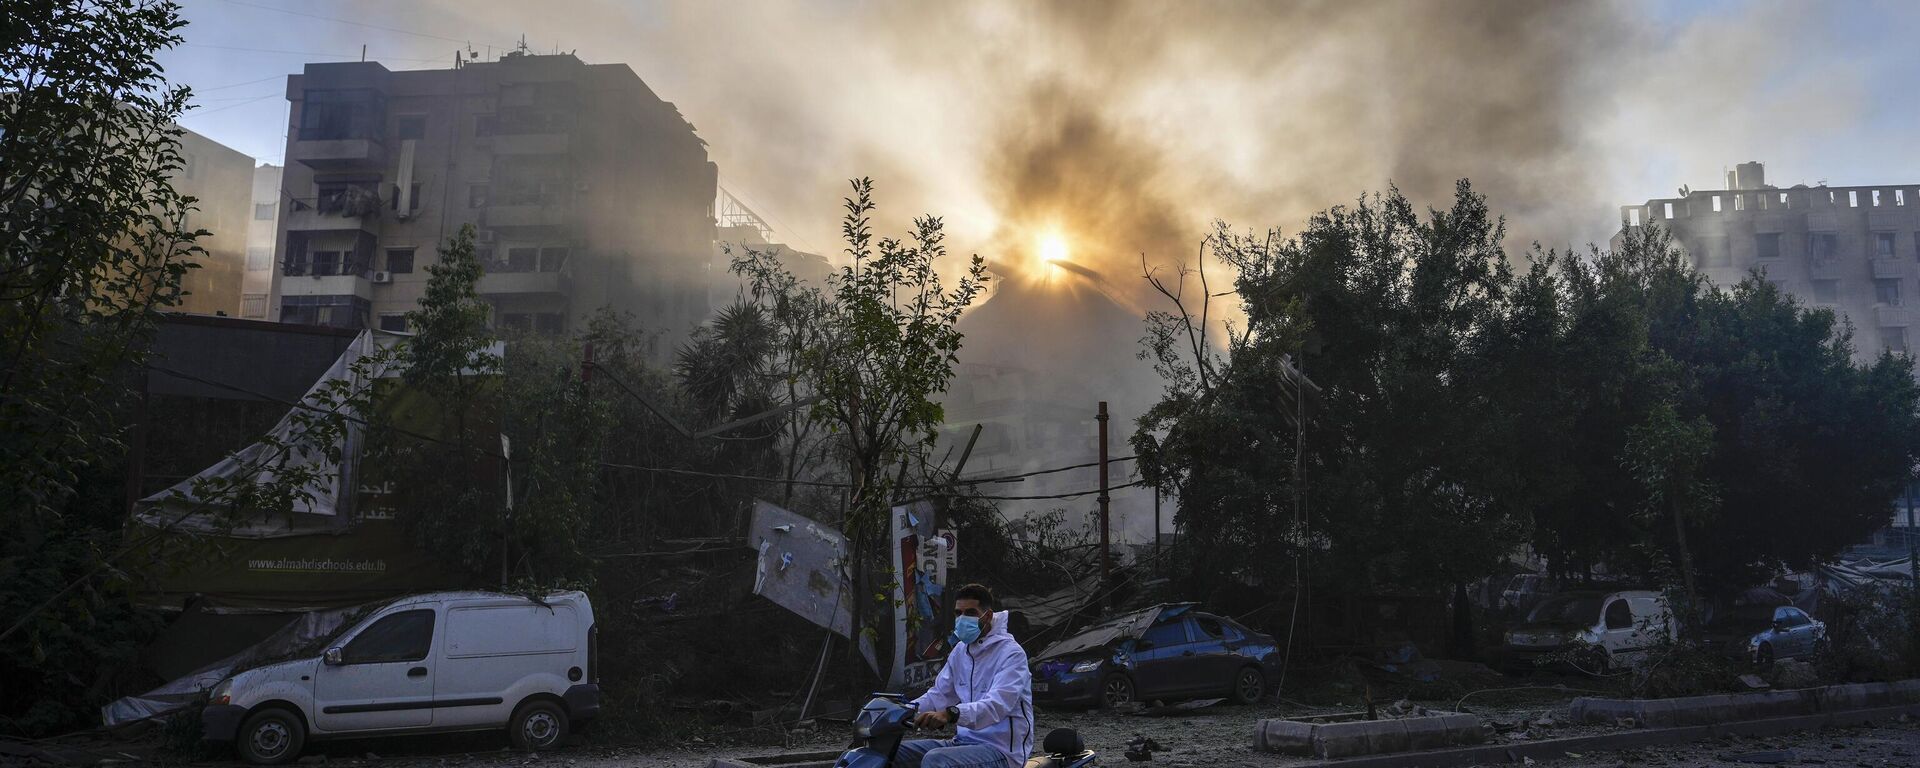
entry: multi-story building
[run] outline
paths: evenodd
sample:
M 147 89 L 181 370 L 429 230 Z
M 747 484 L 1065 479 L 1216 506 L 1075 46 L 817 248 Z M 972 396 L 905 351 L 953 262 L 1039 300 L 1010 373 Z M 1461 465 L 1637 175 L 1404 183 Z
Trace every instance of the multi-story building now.
M 279 273 L 274 256 L 281 195 L 282 167 L 264 163 L 254 169 L 252 191 L 252 213 L 247 233 L 245 266 L 239 316 L 250 319 L 264 319 L 268 317 L 267 306 Z
M 1908 351 L 1914 342 L 1914 307 L 1920 296 L 1920 184 L 1837 187 L 1797 185 L 1784 189 L 1765 184 L 1763 164 L 1753 161 L 1736 166 L 1724 190 L 1685 190 L 1682 197 L 1656 199 L 1620 209 L 1624 226 L 1656 224 L 1671 231 L 1677 244 L 1706 276 L 1717 285 L 1731 286 L 1756 271 L 1808 305 L 1829 308 L 1854 323 L 1856 355 L 1865 360 L 1885 350 Z
M 197 198 L 185 224 L 189 230 L 206 230 L 209 234 L 195 243 L 206 252 L 196 260 L 198 267 L 187 271 L 182 284 L 185 295 L 173 310 L 184 313 L 233 316 L 240 312 L 248 218 L 247 189 L 254 162 L 252 157 L 184 128 L 180 139 L 181 167 L 170 180 L 179 193 Z
M 559 334 L 582 326 L 586 317 L 604 306 L 633 313 L 644 328 L 663 333 L 664 350 L 707 315 L 707 273 L 712 258 L 717 174 L 692 126 L 624 64 L 588 65 L 570 55 L 515 55 L 443 70 L 391 71 L 374 62 L 310 64 L 287 82 L 291 108 L 276 248 L 279 274 L 268 309 L 280 321 L 399 330 L 422 295 L 438 248 L 467 224 L 477 228 L 477 250 L 487 271 L 478 286 L 500 328 Z

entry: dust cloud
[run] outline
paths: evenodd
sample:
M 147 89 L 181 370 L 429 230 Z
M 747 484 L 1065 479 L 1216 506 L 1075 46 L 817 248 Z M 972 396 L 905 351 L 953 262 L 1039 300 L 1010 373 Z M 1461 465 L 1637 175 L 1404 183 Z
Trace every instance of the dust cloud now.
M 948 405 L 952 421 L 1004 427 L 1004 448 L 977 459 L 990 469 L 1055 465 L 1089 456 L 1092 400 L 1113 401 L 1116 450 L 1160 385 L 1135 356 L 1142 310 L 1162 306 L 1140 277 L 1141 260 L 1168 267 L 1193 260 L 1201 234 L 1217 218 L 1245 228 L 1297 230 L 1312 212 L 1394 183 L 1418 203 L 1445 206 L 1456 180 L 1466 176 L 1510 222 L 1510 254 L 1534 239 L 1558 248 L 1607 238 L 1624 158 L 1658 121 L 1658 102 L 1711 84 L 1668 82 L 1696 62 L 1648 29 L 1646 6 L 1633 2 L 1262 2 L 676 3 L 633 5 L 604 0 L 547 8 L 502 0 L 438 0 L 399 6 L 362 2 L 365 15 L 420 26 L 455 17 L 465 32 L 507 41 L 524 34 L 537 50 L 574 50 L 589 63 L 625 62 L 696 126 L 721 170 L 721 184 L 769 216 L 786 241 L 819 254 L 837 254 L 838 201 L 850 176 L 872 176 L 880 185 L 880 232 L 900 232 L 911 215 L 943 215 L 955 252 L 984 254 L 998 278 L 994 296 L 967 319 L 969 366 Z M 1770 12 L 1741 39 L 1793 35 L 1795 10 Z M 1049 236 L 1065 243 L 1065 264 L 1049 264 L 1039 250 Z M 1663 93 L 1638 93 L 1645 83 L 1667 84 Z

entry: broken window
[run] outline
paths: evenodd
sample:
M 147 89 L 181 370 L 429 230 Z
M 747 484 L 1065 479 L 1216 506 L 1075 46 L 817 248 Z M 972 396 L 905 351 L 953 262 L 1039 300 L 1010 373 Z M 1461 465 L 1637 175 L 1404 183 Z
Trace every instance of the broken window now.
M 1756 253 L 1758 259 L 1776 259 L 1780 257 L 1780 233 L 1758 233 L 1756 237 Z
M 408 199 L 409 203 L 408 212 L 417 212 L 421 206 L 423 183 L 419 182 L 414 182 L 410 184 Z M 399 211 L 400 190 L 399 185 L 390 185 L 391 197 L 388 207 L 395 211 Z
M 1895 232 L 1874 232 L 1873 237 L 1873 258 L 1892 259 L 1895 255 Z
M 518 273 L 536 271 L 538 258 L 538 249 L 531 247 L 514 247 L 508 249 L 504 266 L 501 271 Z
M 564 246 L 551 246 L 540 249 L 540 255 L 539 272 L 556 272 L 561 271 L 569 255 L 569 248 Z

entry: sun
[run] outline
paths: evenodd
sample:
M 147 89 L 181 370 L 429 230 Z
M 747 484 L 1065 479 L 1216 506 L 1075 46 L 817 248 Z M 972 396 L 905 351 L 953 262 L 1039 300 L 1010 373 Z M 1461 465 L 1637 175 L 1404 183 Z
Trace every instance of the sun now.
M 1037 254 L 1041 264 L 1051 268 L 1049 272 L 1058 269 L 1057 262 L 1068 260 L 1070 253 L 1068 244 L 1064 236 L 1057 231 L 1048 231 L 1040 235 L 1037 244 Z

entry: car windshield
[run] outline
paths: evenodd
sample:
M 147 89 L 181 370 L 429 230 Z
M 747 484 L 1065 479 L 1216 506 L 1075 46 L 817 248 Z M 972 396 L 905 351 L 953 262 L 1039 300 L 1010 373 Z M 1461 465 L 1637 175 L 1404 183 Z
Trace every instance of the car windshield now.
M 1747 605 L 1727 608 L 1717 611 L 1708 625 L 1710 629 L 1740 629 L 1759 630 L 1770 626 L 1775 614 L 1775 608 L 1771 606 Z
M 1541 624 L 1553 624 L 1592 625 L 1598 621 L 1604 596 L 1600 595 L 1564 595 L 1547 600 L 1535 607 L 1528 616 L 1528 623 Z
M 1131 624 L 1124 622 L 1109 622 L 1088 629 L 1060 641 L 1048 647 L 1040 654 L 1040 658 L 1051 658 L 1085 651 L 1103 647 L 1126 635 Z

